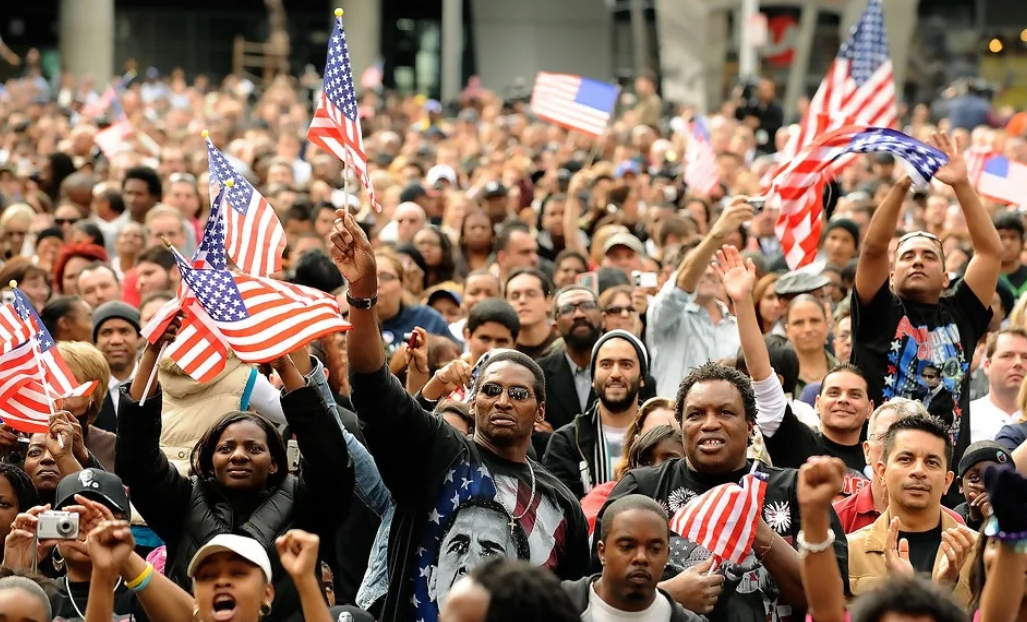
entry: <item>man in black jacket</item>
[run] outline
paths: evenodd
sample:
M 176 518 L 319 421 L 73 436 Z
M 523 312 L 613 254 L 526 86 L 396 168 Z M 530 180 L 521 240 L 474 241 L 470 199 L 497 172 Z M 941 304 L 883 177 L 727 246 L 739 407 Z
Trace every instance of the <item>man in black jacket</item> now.
M 606 510 L 604 525 L 597 551 L 602 564 L 602 573 L 574 581 L 564 581 L 563 587 L 583 619 L 644 619 L 650 622 L 698 622 L 699 616 L 682 608 L 669 594 L 657 588 L 670 554 L 668 519 L 662 507 L 652 499 L 643 495 L 633 494 L 620 498 Z
M 379 619 L 385 622 L 419 620 L 435 622 L 451 591 L 463 576 L 493 557 L 515 557 L 549 569 L 562 579 L 577 579 L 586 573 L 589 562 L 586 522 L 578 501 L 553 475 L 527 457 L 534 425 L 545 420 L 545 383 L 541 368 L 525 354 L 511 350 L 494 350 L 481 369 L 471 389 L 470 411 L 475 418 L 474 437 L 464 436 L 438 416 L 426 412 L 388 370 L 375 311 L 378 287 L 376 258 L 367 237 L 347 211 L 341 209 L 331 237 L 333 259 L 350 286 L 347 296 L 353 328 L 347 339 L 353 403 L 364 427 L 368 447 L 396 506 L 389 541 L 389 587 Z
M 639 402 L 639 393 L 648 372 L 648 355 L 643 343 L 626 330 L 613 330 L 604 335 L 594 344 L 590 359 L 592 392 L 599 397 L 597 402 L 571 422 L 558 429 L 551 437 L 542 463 L 580 498 L 596 486 L 614 479 L 616 469 L 623 454 L 626 430 L 637 417 Z

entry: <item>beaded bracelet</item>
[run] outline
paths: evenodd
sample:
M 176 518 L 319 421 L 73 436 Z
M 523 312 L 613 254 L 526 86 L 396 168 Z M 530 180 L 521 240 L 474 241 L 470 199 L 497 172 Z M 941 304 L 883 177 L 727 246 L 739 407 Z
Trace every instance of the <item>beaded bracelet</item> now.
M 1027 553 L 1027 531 L 1013 532 L 1008 532 L 1001 530 L 997 518 L 993 516 L 988 520 L 984 530 L 984 534 L 989 537 L 998 540 L 1005 546 L 1013 550 L 1018 553 Z

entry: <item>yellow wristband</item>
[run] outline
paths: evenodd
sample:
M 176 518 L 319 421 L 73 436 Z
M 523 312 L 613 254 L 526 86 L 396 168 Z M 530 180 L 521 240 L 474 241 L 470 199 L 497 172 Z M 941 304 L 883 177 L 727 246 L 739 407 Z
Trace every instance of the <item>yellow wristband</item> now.
M 144 582 L 152 575 L 154 568 L 151 563 L 147 562 L 145 569 L 134 579 L 125 583 L 126 587 L 133 590 Z

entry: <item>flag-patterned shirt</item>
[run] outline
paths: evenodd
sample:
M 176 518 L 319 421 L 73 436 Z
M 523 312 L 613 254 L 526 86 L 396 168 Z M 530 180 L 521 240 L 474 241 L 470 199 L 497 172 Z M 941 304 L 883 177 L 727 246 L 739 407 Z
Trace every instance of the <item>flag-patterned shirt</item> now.
M 353 403 L 361 418 L 368 447 L 397 506 L 390 551 L 397 564 L 389 567 L 392 578 L 381 617 L 383 621 L 437 620 L 440 607 L 453 584 L 472 569 L 495 556 L 522 559 L 550 569 L 562 579 L 576 579 L 588 573 L 589 562 L 587 524 L 577 499 L 537 462 L 516 463 L 505 460 L 456 431 L 441 418 L 425 412 L 384 367 L 375 374 L 358 374 L 353 383 Z

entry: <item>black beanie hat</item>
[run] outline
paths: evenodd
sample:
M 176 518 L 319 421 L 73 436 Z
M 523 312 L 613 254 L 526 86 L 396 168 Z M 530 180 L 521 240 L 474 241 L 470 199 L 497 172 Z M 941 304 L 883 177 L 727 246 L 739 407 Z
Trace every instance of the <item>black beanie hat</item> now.
M 974 443 L 969 446 L 960 460 L 958 467 L 958 477 L 962 477 L 971 468 L 979 463 L 988 461 L 995 462 L 999 464 L 1012 464 L 1012 460 L 1006 449 L 996 442 L 986 440 Z
M 639 362 L 641 372 L 640 377 L 644 379 L 648 375 L 649 363 L 649 359 L 647 350 L 644 344 L 636 337 L 628 331 L 621 329 L 616 329 L 603 334 L 597 341 L 593 347 L 592 351 L 590 371 L 594 378 L 597 354 L 603 344 L 613 339 L 624 339 L 635 349 Z
M 841 228 L 847 231 L 853 238 L 856 248 L 859 249 L 860 235 L 859 225 L 852 220 L 845 218 L 839 218 L 830 221 L 827 226 L 824 232 L 825 239 L 828 233 L 834 229 Z

